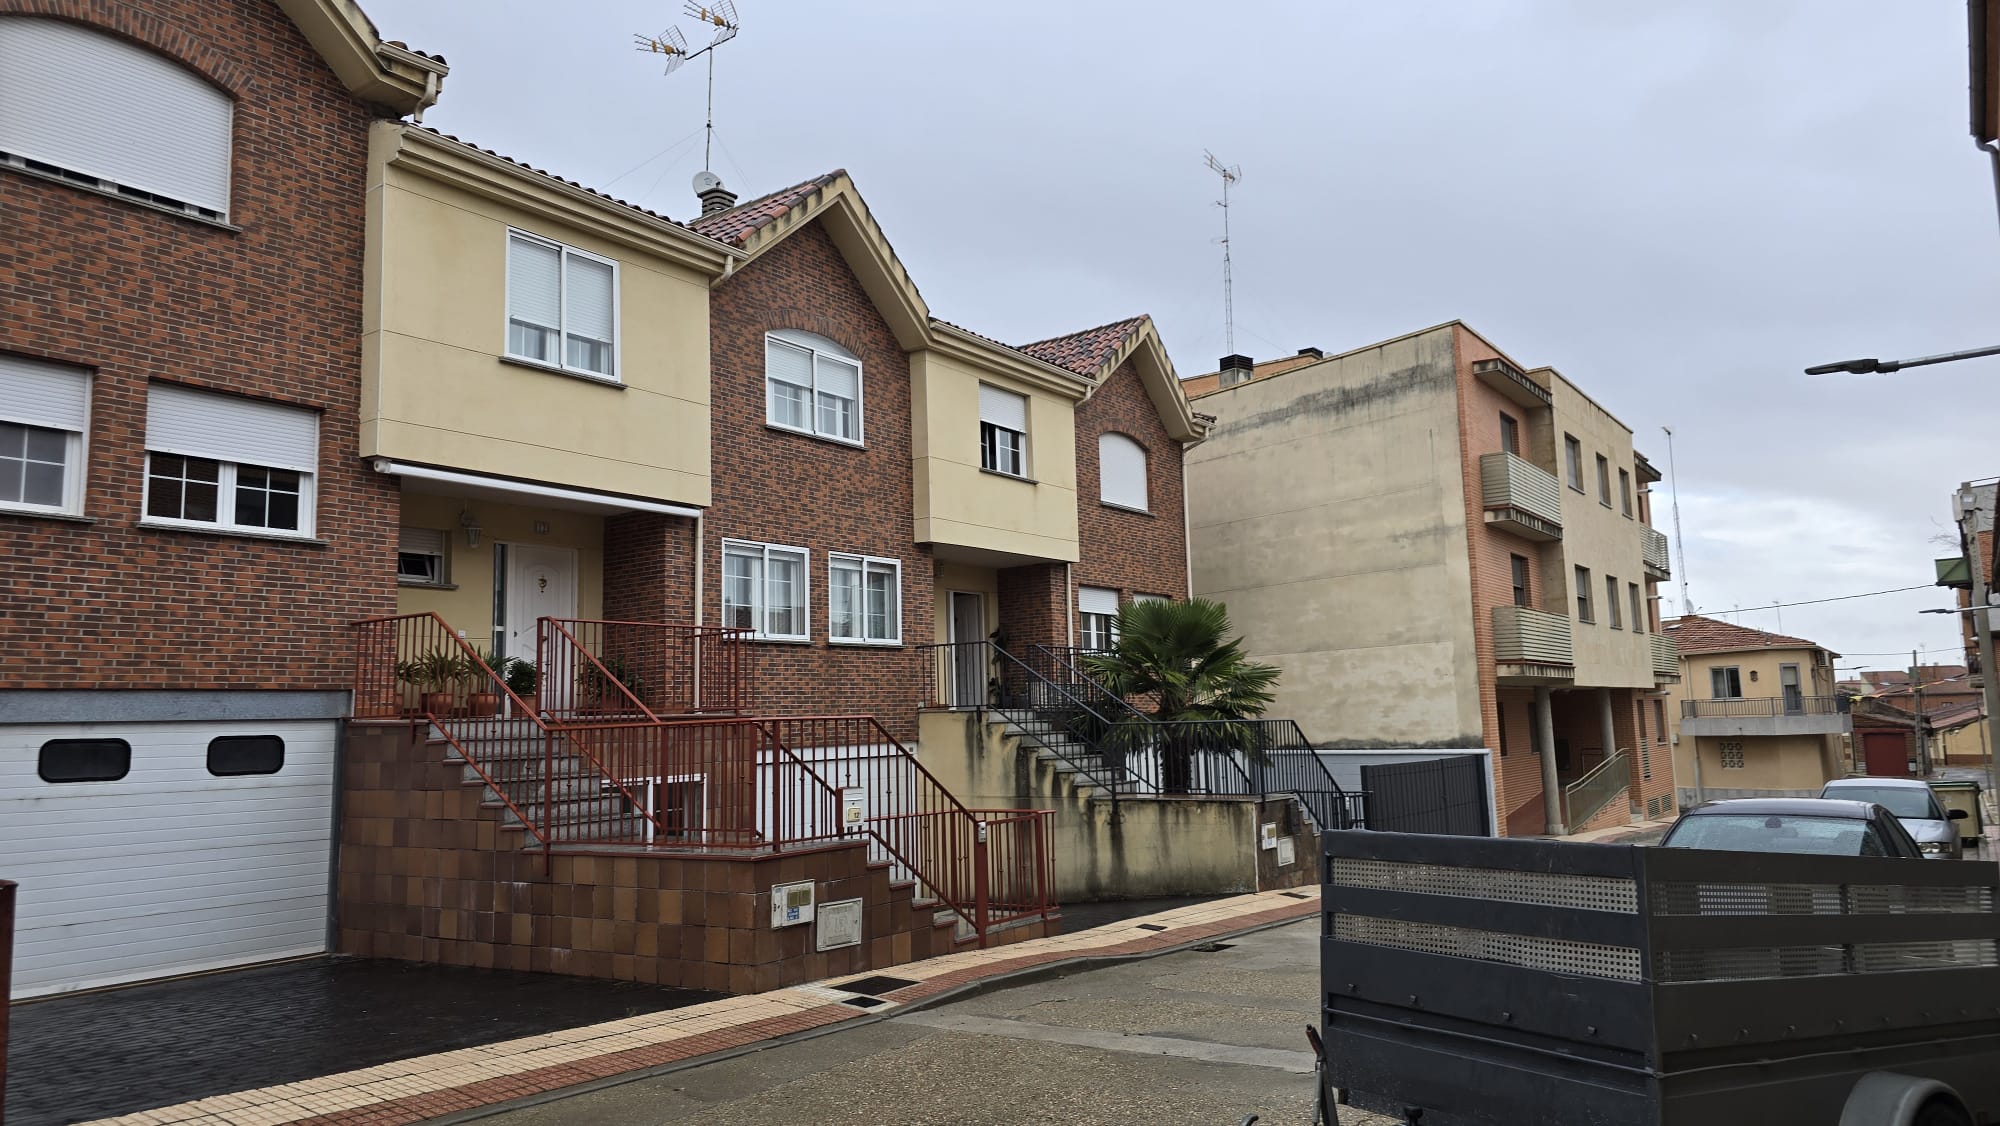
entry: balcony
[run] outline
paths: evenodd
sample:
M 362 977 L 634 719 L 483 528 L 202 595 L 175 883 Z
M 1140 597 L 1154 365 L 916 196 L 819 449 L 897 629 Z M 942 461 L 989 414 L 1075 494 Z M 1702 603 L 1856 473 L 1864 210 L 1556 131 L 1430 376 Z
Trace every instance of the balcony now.
M 1476 361 L 1472 366 L 1474 377 L 1520 406 L 1529 409 L 1551 407 L 1552 395 L 1549 389 L 1536 382 L 1505 359 L 1493 358 Z
M 1569 618 L 1520 606 L 1507 605 L 1493 608 L 1493 628 L 1496 677 L 1501 683 L 1556 685 L 1572 683 L 1575 675 Z
M 1561 509 L 1561 487 L 1555 477 L 1516 455 L 1498 452 L 1482 455 L 1480 463 L 1486 524 L 1541 543 L 1562 538 Z
M 1839 696 L 1786 695 L 1777 697 L 1753 697 L 1687 700 L 1682 703 L 1681 733 L 1700 736 L 1780 736 L 1841 734 L 1851 731 L 1847 698 Z
M 1651 638 L 1652 668 L 1656 684 L 1677 683 L 1680 679 L 1680 672 L 1677 642 L 1671 637 L 1655 633 Z
M 1664 580 L 1670 577 L 1668 542 L 1664 533 L 1646 526 L 1643 530 L 1644 538 L 1644 564 L 1648 576 L 1655 579 Z

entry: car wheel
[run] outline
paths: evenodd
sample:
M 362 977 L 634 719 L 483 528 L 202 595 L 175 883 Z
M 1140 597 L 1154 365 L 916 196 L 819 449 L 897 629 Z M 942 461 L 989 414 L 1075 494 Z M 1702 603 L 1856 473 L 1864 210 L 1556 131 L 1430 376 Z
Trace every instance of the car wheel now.
M 1974 1126 L 1973 1120 L 1954 1102 L 1935 1097 L 1921 1108 L 1910 1126 Z

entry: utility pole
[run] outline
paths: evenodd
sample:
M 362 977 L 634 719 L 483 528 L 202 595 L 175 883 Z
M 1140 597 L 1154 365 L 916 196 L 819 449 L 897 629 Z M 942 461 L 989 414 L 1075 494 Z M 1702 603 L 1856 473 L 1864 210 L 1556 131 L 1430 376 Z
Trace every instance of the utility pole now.
M 1995 651 L 1992 637 L 1988 561 L 1979 549 L 1978 530 L 1978 494 L 1969 481 L 1960 485 L 1956 506 L 1959 526 L 1971 582 L 1973 614 L 1985 714 L 1987 761 L 1987 788 L 1990 793 L 1995 790 L 1994 754 L 2000 747 L 2000 730 L 1993 725 L 2000 720 L 2000 680 L 1996 680 Z
M 1928 749 L 1924 731 L 1924 716 L 1921 671 L 1918 652 L 1913 649 L 1910 677 L 1913 694 L 1913 724 L 1917 767 L 1920 774 L 1927 776 L 1930 772 Z

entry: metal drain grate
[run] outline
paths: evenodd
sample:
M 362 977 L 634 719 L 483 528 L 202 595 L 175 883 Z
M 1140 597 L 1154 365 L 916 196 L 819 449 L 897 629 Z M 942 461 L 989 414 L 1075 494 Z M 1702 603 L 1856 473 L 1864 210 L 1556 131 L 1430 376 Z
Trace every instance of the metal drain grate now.
M 1212 942 L 1190 948 L 1196 952 L 1217 952 L 1233 948 L 1234 944 L 1230 943 Z
M 884 1000 L 870 996 L 858 996 L 845 999 L 840 1003 L 859 1008 L 868 1009 L 888 1004 Z
M 1136 924 L 1136 929 L 1152 931 L 1162 931 L 1170 929 L 1164 925 L 1149 923 Z
M 919 981 L 884 975 L 875 975 L 836 984 L 834 988 L 847 992 L 865 995 L 880 995 L 919 984 Z
M 1305 893 L 1288 891 L 1280 893 L 1287 897 L 1304 900 L 1312 898 L 1311 894 Z

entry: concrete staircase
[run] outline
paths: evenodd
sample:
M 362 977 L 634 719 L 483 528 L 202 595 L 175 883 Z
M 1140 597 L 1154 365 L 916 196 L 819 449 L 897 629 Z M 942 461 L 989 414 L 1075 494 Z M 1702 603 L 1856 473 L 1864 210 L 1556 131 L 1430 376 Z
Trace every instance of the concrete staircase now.
M 1139 786 L 1105 754 L 1076 737 L 1041 711 L 1030 708 L 992 708 L 987 714 L 997 720 L 1006 732 L 1043 764 L 1070 790 L 1085 799 L 1110 801 L 1115 795 L 1130 795 L 1139 792 Z
M 590 825 L 615 844 L 648 845 L 652 825 L 632 808 L 625 796 L 612 788 L 595 765 L 572 749 L 562 736 L 545 732 L 530 720 L 516 719 L 485 723 L 480 737 L 459 736 L 464 754 L 434 726 L 428 728 L 426 745 L 446 762 L 460 766 L 464 784 L 483 790 L 482 805 L 500 816 L 502 828 L 518 835 L 522 848 L 530 844 L 519 812 L 535 824 L 552 827 Z M 491 785 L 466 758 L 468 753 L 497 785 Z

